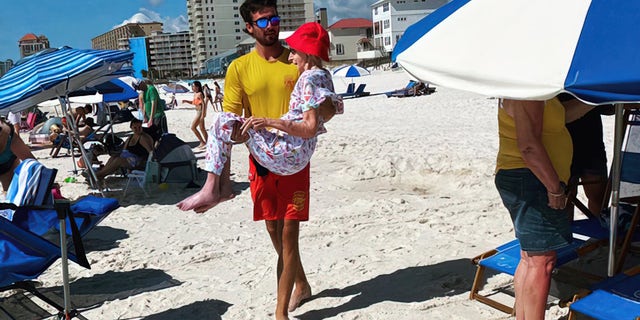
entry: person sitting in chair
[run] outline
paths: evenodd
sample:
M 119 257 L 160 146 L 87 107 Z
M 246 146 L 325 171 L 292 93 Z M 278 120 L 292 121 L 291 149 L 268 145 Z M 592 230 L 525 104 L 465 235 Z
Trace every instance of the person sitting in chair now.
M 3 190 L 6 192 L 13 177 L 15 168 L 17 167 L 22 160 L 29 158 L 36 159 L 27 145 L 22 140 L 19 135 L 15 134 L 14 128 L 6 122 L 0 120 L 0 183 L 2 183 Z
M 142 121 L 134 118 L 130 123 L 130 127 L 134 134 L 126 140 L 123 151 L 119 155 L 110 157 L 104 167 L 95 173 L 98 180 L 103 180 L 106 176 L 115 172 L 121 168 L 130 169 L 139 168 L 145 164 L 148 158 L 149 153 L 153 151 L 153 138 L 147 133 L 143 132 L 142 125 Z

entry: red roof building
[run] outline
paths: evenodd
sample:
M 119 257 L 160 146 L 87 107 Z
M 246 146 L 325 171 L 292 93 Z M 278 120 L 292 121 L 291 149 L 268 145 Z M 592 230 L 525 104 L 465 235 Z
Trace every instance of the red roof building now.
M 47 37 L 43 35 L 37 36 L 32 33 L 28 33 L 21 38 L 18 42 L 20 53 L 21 58 L 31 55 L 39 51 L 49 48 L 49 41 Z
M 349 18 L 343 19 L 338 21 L 332 25 L 328 27 L 329 30 L 340 29 L 350 29 L 355 28 L 359 29 L 366 28 L 372 28 L 373 22 L 370 20 L 363 18 Z

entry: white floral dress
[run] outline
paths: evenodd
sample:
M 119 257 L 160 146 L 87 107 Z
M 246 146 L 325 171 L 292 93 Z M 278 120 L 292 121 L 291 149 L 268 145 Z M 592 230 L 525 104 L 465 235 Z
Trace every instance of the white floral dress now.
M 318 130 L 315 136 L 307 139 L 290 135 L 277 129 L 262 129 L 257 131 L 250 129 L 248 133 L 250 137 L 246 144 L 250 152 L 259 164 L 279 175 L 293 175 L 306 167 L 315 149 L 318 135 L 326 132 L 324 121 L 320 116 Z M 318 107 L 327 99 L 331 99 L 338 115 L 344 112 L 342 98 L 334 92 L 334 88 L 330 73 L 324 69 L 313 69 L 303 71 L 296 84 L 290 98 L 289 111 L 280 119 L 296 121 L 302 121 L 304 112 Z M 234 122 L 244 122 L 245 119 L 233 113 L 222 112 L 210 128 L 204 169 L 209 172 L 219 175 L 229 157 L 231 149 L 230 140 Z

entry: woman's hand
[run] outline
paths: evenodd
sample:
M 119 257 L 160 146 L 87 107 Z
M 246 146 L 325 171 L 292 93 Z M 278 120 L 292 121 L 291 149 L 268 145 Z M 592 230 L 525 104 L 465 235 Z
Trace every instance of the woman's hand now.
M 243 134 L 242 131 L 242 124 L 239 122 L 234 122 L 233 127 L 232 133 L 230 138 L 232 142 L 232 143 L 237 144 L 243 143 L 247 141 L 249 138 L 248 134 Z
M 269 126 L 269 120 L 271 119 L 265 118 L 257 118 L 252 116 L 247 119 L 246 120 L 242 125 L 241 127 L 242 133 L 242 135 L 247 135 L 250 128 L 252 128 L 257 131 L 258 130 L 265 128 Z
M 548 206 L 553 209 L 560 210 L 564 209 L 566 206 L 568 198 L 566 190 L 564 184 L 561 183 L 558 188 L 559 189 L 554 191 L 547 189 L 548 202 Z

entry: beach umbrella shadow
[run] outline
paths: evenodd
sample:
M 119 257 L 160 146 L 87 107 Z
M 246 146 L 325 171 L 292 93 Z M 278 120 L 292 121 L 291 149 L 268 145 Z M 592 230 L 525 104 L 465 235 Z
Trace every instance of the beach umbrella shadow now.
M 199 319 L 220 320 L 222 315 L 225 313 L 232 304 L 219 300 L 213 299 L 215 300 L 210 300 L 198 301 L 188 305 L 176 309 L 172 309 L 146 317 L 140 319 L 142 320 L 164 320 L 187 319 Z
M 296 317 L 303 320 L 322 319 L 333 317 L 345 312 L 362 309 L 381 302 L 389 301 L 405 303 L 422 302 L 427 301 L 433 298 L 456 295 L 468 291 L 473 281 L 474 271 L 473 266 L 468 259 L 459 259 L 439 263 L 434 265 L 418 266 L 401 269 L 389 274 L 378 275 L 374 278 L 343 288 L 326 289 L 313 296 L 306 302 L 327 297 L 344 297 L 353 296 L 349 301 L 339 306 L 309 311 Z

